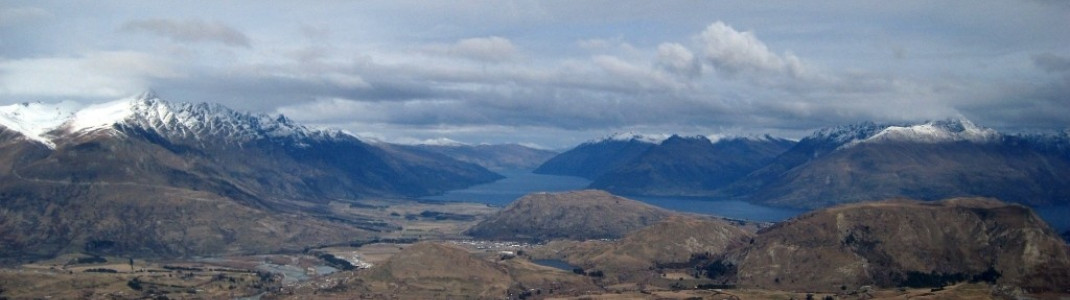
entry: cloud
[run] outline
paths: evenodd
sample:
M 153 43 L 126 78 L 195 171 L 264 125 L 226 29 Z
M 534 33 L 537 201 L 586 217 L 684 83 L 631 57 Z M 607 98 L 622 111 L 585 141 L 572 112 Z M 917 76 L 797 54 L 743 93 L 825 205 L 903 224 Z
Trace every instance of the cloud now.
M 688 78 L 696 78 L 700 76 L 702 72 L 702 65 L 692 52 L 682 45 L 677 43 L 664 43 L 658 46 L 657 52 L 656 65 L 660 68 L 674 74 Z
M 24 24 L 47 19 L 51 19 L 55 16 L 47 10 L 35 7 L 12 7 L 8 8 L 0 8 L 0 27 L 13 26 Z
M 801 61 L 791 53 L 779 55 L 769 50 L 768 46 L 749 31 L 740 32 L 720 21 L 717 21 L 706 28 L 697 38 L 701 48 L 701 54 L 705 61 L 711 64 L 717 72 L 729 75 L 749 72 L 782 74 L 797 77 L 805 71 Z
M 91 52 L 83 56 L 67 58 L 37 58 L 0 61 L 0 95 L 20 97 L 122 97 L 140 92 L 150 87 L 150 80 L 157 78 L 179 78 L 185 76 L 171 62 L 153 57 L 144 53 L 125 51 Z
M 214 42 L 233 47 L 242 47 L 249 48 L 251 44 L 249 38 L 241 32 L 220 22 L 209 22 L 195 19 L 185 20 L 161 19 L 146 19 L 130 21 L 122 25 L 121 30 L 133 32 L 145 32 L 168 38 L 177 42 Z
M 1026 124 L 1064 126 L 1070 120 L 1065 97 L 1070 89 L 1070 57 L 1065 53 L 1067 5 L 992 0 L 941 2 L 892 2 L 877 6 L 852 2 L 804 3 L 643 2 L 627 0 L 609 5 L 590 2 L 518 2 L 516 10 L 473 2 L 420 4 L 391 1 L 262 5 L 257 2 L 203 1 L 181 6 L 149 4 L 136 6 L 42 0 L 0 7 L 0 101 L 7 103 L 62 96 L 88 101 L 105 101 L 151 88 L 170 100 L 218 102 L 241 110 L 286 113 L 298 121 L 390 137 L 406 136 L 422 140 L 443 137 L 470 143 L 485 141 L 535 141 L 555 148 L 615 131 L 669 132 L 709 135 L 722 129 L 791 132 L 802 135 L 813 128 L 855 121 L 903 121 L 945 117 L 961 112 L 979 124 L 1002 126 Z
M 431 51 L 483 62 L 492 62 L 496 63 L 514 60 L 518 55 L 518 51 L 511 41 L 505 38 L 494 36 L 489 37 L 469 38 L 460 40 L 453 44 L 444 46 L 434 46 L 430 47 Z
M 1070 58 L 1050 53 L 1044 53 L 1040 54 L 1032 55 L 1032 60 L 1035 66 L 1045 71 L 1054 73 L 1059 72 L 1065 72 L 1070 71 Z

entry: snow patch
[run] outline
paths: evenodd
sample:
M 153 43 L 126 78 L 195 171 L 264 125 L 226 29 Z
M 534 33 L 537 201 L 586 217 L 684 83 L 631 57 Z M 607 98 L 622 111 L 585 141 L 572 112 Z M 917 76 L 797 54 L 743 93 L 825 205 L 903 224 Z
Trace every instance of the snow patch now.
M 978 126 L 965 119 L 955 119 L 957 120 L 932 121 L 921 124 L 900 126 L 890 125 L 883 126 L 880 130 L 870 134 L 856 134 L 854 139 L 846 141 L 838 149 L 845 149 L 863 143 L 892 142 L 938 143 L 959 142 L 987 143 L 1001 141 L 1001 134 L 995 130 Z
M 744 140 L 758 142 L 772 142 L 786 140 L 781 138 L 774 137 L 768 134 L 711 134 L 705 136 L 710 142 L 715 144 L 722 141 Z
M 425 139 L 415 144 L 419 145 L 442 146 L 464 146 L 469 145 L 462 142 L 447 138 L 443 137 L 431 139 Z
M 70 120 L 66 122 L 66 129 L 72 132 L 80 132 L 98 129 L 108 128 L 122 121 L 134 113 L 130 106 L 130 98 L 106 103 L 90 105 L 76 112 Z
M 150 92 L 136 96 L 105 103 L 82 106 L 74 102 L 64 102 L 56 104 L 26 103 L 0 107 L 0 125 L 19 132 L 28 138 L 54 148 L 56 135 L 69 134 L 80 134 L 100 130 L 113 130 L 119 125 L 146 130 L 174 139 L 192 139 L 217 138 L 226 143 L 236 143 L 261 138 L 279 138 L 292 141 L 298 146 L 306 145 L 307 139 L 325 139 L 352 136 L 341 131 L 310 128 L 294 123 L 282 115 L 274 117 L 264 114 L 252 114 L 235 111 L 221 105 L 205 103 L 171 103 L 160 99 Z
M 667 134 L 642 134 L 634 132 L 624 132 L 622 133 L 617 133 L 587 142 L 590 143 L 598 143 L 608 141 L 631 141 L 633 140 L 645 143 L 655 144 L 659 144 L 673 135 Z
M 40 142 L 50 147 L 55 147 L 47 134 L 62 124 L 72 116 L 82 105 L 71 101 L 65 101 L 59 103 L 51 104 L 47 104 L 39 102 L 29 103 L 22 103 L 5 106 L 0 106 L 0 125 L 14 131 L 18 132 L 28 139 Z

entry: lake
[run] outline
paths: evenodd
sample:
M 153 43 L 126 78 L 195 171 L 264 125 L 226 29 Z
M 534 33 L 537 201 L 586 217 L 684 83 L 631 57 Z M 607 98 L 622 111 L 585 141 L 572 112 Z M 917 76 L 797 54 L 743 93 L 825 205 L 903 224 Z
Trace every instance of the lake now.
M 498 171 L 506 178 L 495 182 L 473 186 L 466 189 L 450 191 L 442 195 L 423 198 L 433 200 L 484 203 L 494 206 L 505 206 L 516 199 L 533 192 L 556 192 L 585 189 L 592 181 L 579 177 L 534 174 L 527 170 Z M 628 196 L 627 198 L 633 199 L 670 210 L 720 216 L 735 219 L 772 222 L 785 220 L 805 212 L 805 210 L 786 209 L 762 206 L 742 201 L 678 197 L 662 197 Z M 1033 207 L 1038 215 L 1060 232 L 1070 230 L 1070 205 L 1057 205 L 1059 206 Z
M 585 189 L 592 181 L 580 177 L 534 174 L 527 170 L 499 171 L 506 178 L 495 182 L 473 186 L 466 189 L 450 191 L 441 195 L 422 198 L 432 200 L 484 203 L 494 206 L 505 206 L 516 199 L 533 192 L 556 192 Z M 773 222 L 787 219 L 806 211 L 761 206 L 741 201 L 669 197 L 626 197 L 670 210 L 720 216 L 735 219 Z
M 495 206 L 505 206 L 524 195 L 535 192 L 555 192 L 585 189 L 592 181 L 579 177 L 535 174 L 528 170 L 511 170 L 509 171 L 497 171 L 506 178 L 491 183 L 476 185 L 465 189 L 450 191 L 438 196 L 426 197 L 422 199 L 449 201 L 472 202 L 489 204 Z
M 537 259 L 532 261 L 533 263 L 544 266 L 551 267 L 570 272 L 579 267 L 572 265 L 565 261 L 556 259 Z

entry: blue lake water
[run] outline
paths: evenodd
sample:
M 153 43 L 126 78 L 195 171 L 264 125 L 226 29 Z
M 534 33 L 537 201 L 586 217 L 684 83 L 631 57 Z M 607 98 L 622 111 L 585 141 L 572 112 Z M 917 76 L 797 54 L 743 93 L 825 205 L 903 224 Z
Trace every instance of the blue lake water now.
M 516 199 L 533 192 L 555 192 L 584 189 L 591 181 L 578 177 L 533 174 L 528 169 L 498 172 L 507 178 L 492 183 L 477 185 L 466 189 L 451 191 L 439 196 L 427 197 L 423 199 L 446 201 L 457 201 L 483 203 L 495 206 L 505 206 Z M 761 206 L 742 201 L 697 198 L 628 196 L 633 199 L 664 208 L 677 211 L 720 216 L 735 219 L 775 222 L 784 220 L 806 212 L 799 210 Z M 1032 208 L 1054 228 L 1061 232 L 1070 229 L 1070 205 L 1060 205 L 1058 206 L 1036 207 Z
M 1058 206 L 1035 207 L 1033 208 L 1039 216 L 1047 222 L 1054 228 L 1060 232 L 1070 230 L 1070 205 L 1056 205 Z
M 495 206 L 505 206 L 518 198 L 530 193 L 539 192 L 554 192 L 584 189 L 591 182 L 587 179 L 579 177 L 533 174 L 528 170 L 512 170 L 510 171 L 498 171 L 506 178 L 490 183 L 473 186 L 466 189 L 450 191 L 441 195 L 422 198 L 431 200 L 454 201 L 472 202 L 489 204 Z
M 539 265 L 551 267 L 570 272 L 579 267 L 571 265 L 563 260 L 553 259 L 538 259 L 536 260 L 532 260 L 532 262 Z
M 439 196 L 426 197 L 423 199 L 446 201 L 457 201 L 483 203 L 495 206 L 505 206 L 524 195 L 535 192 L 556 192 L 585 189 L 591 181 L 580 177 L 533 174 L 528 170 L 500 171 L 506 178 L 492 183 L 477 185 L 466 189 L 451 191 Z M 741 201 L 692 198 L 658 197 L 630 197 L 629 198 L 671 210 L 721 216 L 729 218 L 759 221 L 781 221 L 799 214 L 805 211 L 760 206 Z

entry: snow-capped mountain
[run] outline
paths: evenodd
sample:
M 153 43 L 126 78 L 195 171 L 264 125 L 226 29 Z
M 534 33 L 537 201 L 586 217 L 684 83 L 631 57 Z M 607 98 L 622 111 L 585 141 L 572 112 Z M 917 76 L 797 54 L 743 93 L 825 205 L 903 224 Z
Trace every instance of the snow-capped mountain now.
M 239 112 L 218 104 L 202 103 L 174 103 L 162 100 L 150 92 L 135 96 L 105 103 L 83 106 L 68 102 L 56 104 L 24 103 L 0 107 L 0 125 L 19 132 L 29 139 L 43 143 L 51 148 L 55 148 L 55 139 L 68 135 L 84 135 L 103 130 L 118 131 L 125 129 L 136 129 L 154 133 L 168 139 L 187 140 L 217 139 L 226 143 L 240 143 L 258 139 L 275 138 L 304 139 L 337 137 L 345 134 L 335 130 L 312 129 L 295 123 L 281 115 L 273 117 L 268 115 Z
M 0 218 L 0 228 L 18 240 L 12 247 L 0 247 L 0 258 L 25 251 L 9 249 L 34 249 L 34 255 L 49 257 L 101 241 L 110 248 L 104 254 L 137 256 L 213 254 L 261 249 L 265 251 L 293 250 L 293 241 L 305 240 L 307 245 L 344 241 L 331 234 L 321 237 L 319 229 L 341 227 L 338 233 L 351 233 L 384 228 L 332 210 L 329 203 L 344 203 L 371 197 L 419 197 L 497 180 L 501 176 L 475 164 L 446 157 L 369 144 L 339 131 L 312 129 L 281 117 L 243 113 L 215 104 L 169 103 L 149 93 L 102 104 L 89 105 L 25 103 L 0 108 L 0 194 L 7 218 Z M 166 219 L 167 224 L 147 222 Z M 47 215 L 39 207 L 49 206 Z M 40 230 L 46 227 L 63 230 Z
M 842 147 L 850 147 L 862 143 L 899 142 L 934 143 L 959 142 L 987 143 L 1000 141 L 1002 135 L 993 129 L 980 127 L 965 119 L 953 119 L 941 121 L 931 121 L 921 124 L 900 126 L 890 125 L 863 139 L 855 139 L 847 142 Z
M 82 107 L 80 104 L 68 101 L 55 104 L 48 104 L 37 102 L 16 104 L 5 106 L 0 106 L 0 125 L 21 134 L 26 138 L 53 147 L 55 147 L 47 133 L 58 128 L 73 117 L 74 113 Z
M 704 137 L 712 142 L 710 143 L 717 143 L 723 141 L 745 141 L 762 142 L 779 141 L 788 140 L 783 138 L 777 137 L 767 134 L 711 134 Z
M 572 149 L 559 154 L 548 160 L 535 169 L 533 173 L 542 174 L 575 176 L 594 179 L 624 163 L 629 161 L 640 155 L 648 149 L 660 143 L 670 137 L 662 135 L 644 135 L 633 133 L 618 133 L 586 142 L 579 145 Z
M 905 197 L 925 200 L 959 196 L 995 197 L 1007 201 L 1036 205 L 1066 203 L 1070 198 L 1070 144 L 1064 133 L 1056 134 L 1010 135 L 976 125 L 963 118 L 910 124 L 879 124 L 868 122 L 833 127 L 820 130 L 802 140 L 767 166 L 752 173 L 726 189 L 726 194 L 768 204 L 806 208 L 822 207 L 839 203 L 876 200 L 898 197 Z
M 666 134 L 645 134 L 634 132 L 619 132 L 586 142 L 585 144 L 595 144 L 610 141 L 619 141 L 623 142 L 632 141 L 636 141 L 653 144 L 659 144 L 673 135 Z
M 1002 135 L 993 129 L 978 126 L 966 119 L 949 119 L 947 120 L 931 121 L 915 124 L 886 124 L 867 122 L 837 126 L 823 129 L 817 131 L 805 139 L 829 142 L 838 144 L 837 148 L 847 148 L 863 143 L 898 142 L 932 143 L 961 142 L 987 143 L 1000 141 Z
M 766 165 L 779 155 L 794 145 L 794 141 L 767 136 L 740 136 L 725 138 L 713 141 L 704 136 L 683 137 L 674 135 L 661 143 L 653 146 L 638 156 L 623 163 L 594 179 L 589 187 L 607 190 L 619 194 L 661 196 L 712 196 L 716 190 L 735 181 L 753 171 Z

